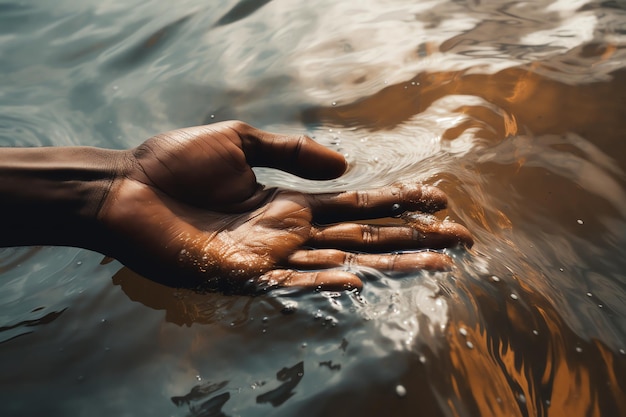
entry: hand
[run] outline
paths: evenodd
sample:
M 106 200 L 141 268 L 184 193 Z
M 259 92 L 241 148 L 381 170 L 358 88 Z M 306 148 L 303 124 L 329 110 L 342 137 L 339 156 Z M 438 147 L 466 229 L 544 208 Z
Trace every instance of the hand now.
M 309 194 L 277 189 L 264 189 L 257 182 L 251 166 L 275 167 L 307 178 L 320 179 L 336 177 L 344 172 L 346 165 L 343 157 L 306 137 L 291 137 L 264 132 L 239 122 L 228 122 L 165 133 L 150 139 L 125 155 L 125 162 L 106 197 L 98 216 L 103 225 L 102 250 L 139 273 L 170 285 L 241 290 L 248 286 L 300 286 L 330 289 L 361 288 L 362 282 L 350 267 L 369 267 L 389 271 L 448 268 L 451 262 L 447 256 L 439 252 L 381 253 L 385 251 L 452 247 L 459 244 L 472 245 L 472 237 L 463 226 L 450 222 L 431 222 L 386 226 L 344 222 L 398 215 L 407 210 L 432 212 L 445 207 L 446 199 L 442 192 L 433 187 L 414 185 L 396 185 L 376 190 L 318 194 Z

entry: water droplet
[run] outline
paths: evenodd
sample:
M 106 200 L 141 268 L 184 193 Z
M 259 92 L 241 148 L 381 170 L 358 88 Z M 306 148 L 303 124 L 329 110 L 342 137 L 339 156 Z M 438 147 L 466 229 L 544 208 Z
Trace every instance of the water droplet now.
M 590 292 L 588 292 L 585 294 L 589 297 L 592 297 L 594 295 Z
M 598 304 L 599 309 L 600 308 L 603 308 L 604 307 L 603 304 Z
M 520 393 L 519 395 L 518 393 L 518 398 L 519 402 L 525 404 L 526 402 L 526 398 L 524 394 Z
M 318 320 L 322 318 L 323 316 L 322 312 L 319 310 L 315 312 L 313 317 L 314 317 L 315 320 Z
M 425 364 L 427 360 L 425 356 L 424 355 L 420 355 L 419 357 L 419 361 L 423 364 Z
M 579 219 L 578 218 L 577 222 L 580 226 L 581 225 L 584 223 L 583 220 Z
M 401 207 L 400 204 L 396 203 L 394 205 L 393 203 L 391 210 L 393 211 L 391 212 L 396 212 L 400 211 Z
M 308 346 L 306 342 L 303 342 L 301 345 L 302 348 L 307 348 L 307 346 Z
M 577 346 L 575 349 L 577 353 L 581 353 L 583 351 L 582 347 Z
M 82 261 L 77 261 L 76 264 L 77 265 L 79 266 L 82 265 Z
M 510 293 L 510 298 L 514 300 L 517 300 L 518 299 L 518 295 L 517 295 L 513 293 L 511 295 Z
M 334 107 L 337 105 L 337 102 L 334 101 L 330 104 Z
M 549 406 L 551 405 L 551 401 L 549 400 L 545 400 L 545 402 L 546 406 L 550 407 Z
M 213 115 L 212 113 L 210 116 L 211 119 L 214 119 L 215 117 L 214 113 Z
M 473 349 L 474 347 L 473 343 L 470 341 L 466 341 L 466 344 L 469 349 Z
M 468 336 L 466 335 L 468 334 L 466 329 L 464 328 L 460 328 L 459 331 L 460 334 L 464 336 Z
M 269 319 L 267 318 L 269 317 L 265 316 L 262 318 L 262 322 L 265 323 L 267 323 Z
M 619 353 L 623 355 L 626 355 L 626 350 L 622 348 L 623 349 L 619 349 Z
M 402 384 L 401 386 L 400 384 L 396 386 L 396 394 L 400 397 L 405 397 L 407 393 L 406 389 Z
M 491 277 L 492 281 L 497 282 L 501 281 L 499 280 L 501 279 L 497 276 L 493 275 Z
M 532 333 L 537 336 L 539 335 L 539 332 L 537 330 L 533 330 Z
M 564 272 L 564 268 L 559 268 L 560 273 L 561 272 Z
M 197 381 L 202 381 L 202 377 L 200 375 L 196 375 L 195 377 Z

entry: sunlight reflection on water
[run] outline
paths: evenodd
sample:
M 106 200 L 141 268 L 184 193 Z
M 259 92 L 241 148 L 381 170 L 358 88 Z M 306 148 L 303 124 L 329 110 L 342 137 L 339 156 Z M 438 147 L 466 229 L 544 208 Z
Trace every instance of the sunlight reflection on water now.
M 362 293 L 305 293 L 285 289 L 255 297 L 202 294 L 159 286 L 112 263 L 101 265 L 101 255 L 72 249 L 6 250 L 0 253 L 2 279 L 0 410 L 10 415 L 144 415 L 261 415 L 456 415 L 623 415 L 626 366 L 626 295 L 623 250 L 626 240 L 626 164 L 623 140 L 626 134 L 626 15 L 623 2 L 571 1 L 508 2 L 394 1 L 339 2 L 233 1 L 212 5 L 197 1 L 102 2 L 66 0 L 58 2 L 0 3 L 0 54 L 12 57 L 0 64 L 6 82 L 0 95 L 0 145 L 86 145 L 127 148 L 162 130 L 238 117 L 263 129 L 308 135 L 346 155 L 351 167 L 344 177 L 328 182 L 309 181 L 267 169 L 255 169 L 265 185 L 316 191 L 371 188 L 403 180 L 436 184 L 450 196 L 450 207 L 438 215 L 467 225 L 477 241 L 470 253 L 450 251 L 457 265 L 452 272 L 391 277 L 376 271 L 360 271 L 367 282 Z

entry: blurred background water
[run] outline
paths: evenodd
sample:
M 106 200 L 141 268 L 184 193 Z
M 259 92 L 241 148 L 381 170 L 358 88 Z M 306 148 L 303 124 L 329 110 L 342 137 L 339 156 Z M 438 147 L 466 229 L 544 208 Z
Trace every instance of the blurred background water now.
M 0 146 L 87 145 L 127 149 L 164 130 L 237 118 L 263 129 L 287 133 L 305 133 L 345 154 L 352 165 L 346 175 L 335 181 L 313 182 L 270 170 L 257 170 L 262 183 L 303 190 L 322 191 L 382 186 L 401 180 L 436 184 L 450 196 L 450 207 L 443 214 L 469 227 L 477 241 L 470 253 L 452 251 L 457 267 L 453 272 L 392 277 L 370 270 L 363 293 L 304 293 L 280 290 L 258 297 L 200 294 L 159 286 L 92 252 L 70 248 L 10 248 L 0 250 L 0 414 L 4 416 L 341 416 L 351 414 L 363 416 L 626 416 L 626 2 L 620 0 L 454 1 L 363 0 L 359 1 L 230 0 L 226 1 L 100 0 L 0 1 Z

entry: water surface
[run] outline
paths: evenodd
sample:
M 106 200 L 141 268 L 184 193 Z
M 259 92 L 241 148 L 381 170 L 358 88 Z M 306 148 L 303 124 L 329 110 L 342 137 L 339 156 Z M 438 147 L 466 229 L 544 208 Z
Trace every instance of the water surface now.
M 622 1 L 359 1 L 193 1 L 0 1 L 0 146 L 83 145 L 128 148 L 159 132 L 185 126 L 237 118 L 266 130 L 307 134 L 347 155 L 351 168 L 341 179 L 320 183 L 269 170 L 257 170 L 262 183 L 303 190 L 322 191 L 380 186 L 401 180 L 437 184 L 450 196 L 450 208 L 441 214 L 468 226 L 477 242 L 470 252 L 452 251 L 458 268 L 449 273 L 416 273 L 398 278 L 367 270 L 363 293 L 306 293 L 280 290 L 257 298 L 202 294 L 159 286 L 92 252 L 70 248 L 11 248 L 0 251 L 0 414 L 10 416 L 218 416 L 296 415 L 553 416 L 626 416 L 626 144 L 626 4 Z

